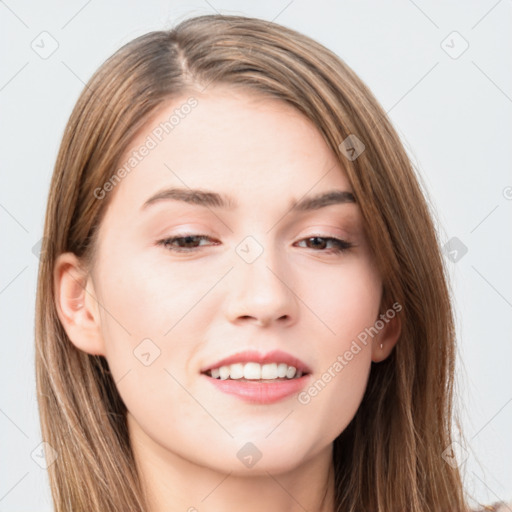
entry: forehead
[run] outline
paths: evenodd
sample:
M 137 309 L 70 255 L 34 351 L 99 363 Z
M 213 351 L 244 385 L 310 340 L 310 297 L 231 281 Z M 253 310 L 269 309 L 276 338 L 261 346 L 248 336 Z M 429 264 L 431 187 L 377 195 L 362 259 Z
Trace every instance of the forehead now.
M 236 207 L 251 206 L 261 209 L 263 200 L 267 206 L 289 205 L 309 193 L 314 195 L 329 190 L 351 191 L 350 184 L 342 167 L 315 125 L 296 109 L 285 102 L 250 92 L 226 88 L 213 87 L 204 93 L 192 92 L 171 100 L 162 105 L 135 137 L 119 163 L 118 168 L 125 167 L 128 171 L 125 178 L 115 187 L 113 202 L 127 211 L 140 208 L 150 196 L 167 187 L 193 188 L 217 191 L 235 199 Z M 194 107 L 183 108 L 188 103 Z

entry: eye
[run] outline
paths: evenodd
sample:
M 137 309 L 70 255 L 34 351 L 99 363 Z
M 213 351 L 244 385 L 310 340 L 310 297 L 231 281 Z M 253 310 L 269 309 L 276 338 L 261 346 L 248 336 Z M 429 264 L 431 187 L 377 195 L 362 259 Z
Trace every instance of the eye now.
M 176 236 L 167 238 L 159 241 L 157 243 L 172 251 L 179 252 L 192 252 L 202 246 L 198 245 L 201 241 L 213 240 L 206 235 L 186 234 L 181 234 Z
M 313 249 L 319 250 L 319 252 L 323 252 L 336 254 L 341 253 L 347 251 L 354 246 L 352 243 L 333 237 L 329 237 L 313 236 L 300 241 L 299 243 L 305 242 L 311 245 Z M 325 250 L 330 242 L 331 246 L 330 250 Z
M 163 239 L 157 242 L 158 245 L 161 245 L 167 249 L 176 252 L 193 252 L 203 246 L 209 244 L 201 244 L 202 241 L 213 240 L 209 236 L 200 234 L 181 234 L 176 236 Z M 298 243 L 306 242 L 309 247 L 321 252 L 336 254 L 347 251 L 354 246 L 352 243 L 333 237 L 312 236 L 302 240 Z M 214 243 L 211 245 L 218 245 L 218 243 Z M 332 246 L 329 248 L 329 243 Z

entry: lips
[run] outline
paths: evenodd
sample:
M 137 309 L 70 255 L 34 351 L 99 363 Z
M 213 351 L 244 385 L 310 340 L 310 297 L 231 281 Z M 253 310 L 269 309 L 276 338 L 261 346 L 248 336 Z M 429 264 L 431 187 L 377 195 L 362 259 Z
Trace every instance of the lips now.
M 201 373 L 205 373 L 210 370 L 237 363 L 241 363 L 256 362 L 261 364 L 276 363 L 284 363 L 290 366 L 294 366 L 298 371 L 302 371 L 303 375 L 311 373 L 311 370 L 308 365 L 296 357 L 290 354 L 280 350 L 276 350 L 263 354 L 262 354 L 257 351 L 251 350 L 236 353 L 209 365 L 201 369 Z

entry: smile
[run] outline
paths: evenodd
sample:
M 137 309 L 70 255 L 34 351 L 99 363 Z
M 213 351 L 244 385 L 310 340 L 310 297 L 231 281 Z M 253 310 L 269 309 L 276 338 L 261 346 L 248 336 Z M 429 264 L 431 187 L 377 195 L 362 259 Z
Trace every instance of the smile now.
M 228 365 L 224 365 L 218 368 L 214 368 L 205 372 L 214 379 L 228 380 L 226 379 L 237 380 L 256 380 L 273 381 L 279 379 L 292 379 L 302 377 L 303 373 L 301 370 L 297 370 L 294 366 L 289 365 L 285 363 L 276 363 L 262 364 L 255 362 L 249 362 L 245 363 L 236 363 Z

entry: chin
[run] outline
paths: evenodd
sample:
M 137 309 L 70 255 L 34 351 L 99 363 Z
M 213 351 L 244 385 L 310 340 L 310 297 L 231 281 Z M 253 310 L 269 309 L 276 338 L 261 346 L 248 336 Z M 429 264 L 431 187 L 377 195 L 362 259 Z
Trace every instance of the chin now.
M 211 455 L 210 461 L 215 459 L 216 463 L 212 467 L 212 469 L 239 476 L 252 476 L 285 473 L 294 469 L 308 459 L 304 437 L 299 432 L 294 436 L 281 435 L 271 439 L 275 433 L 271 434 L 269 438 L 265 439 L 268 432 L 263 435 L 255 436 L 243 436 L 237 435 L 221 453 Z

